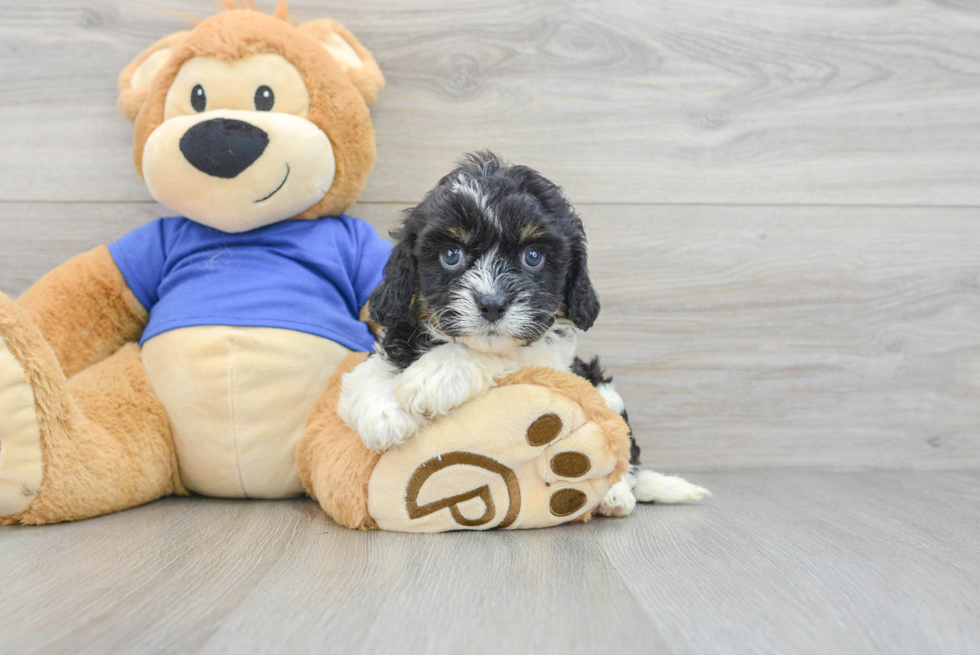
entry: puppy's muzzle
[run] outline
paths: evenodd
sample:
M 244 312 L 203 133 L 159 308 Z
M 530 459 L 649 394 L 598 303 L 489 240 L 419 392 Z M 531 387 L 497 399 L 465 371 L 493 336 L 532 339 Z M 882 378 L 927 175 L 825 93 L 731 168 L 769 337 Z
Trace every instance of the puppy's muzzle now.
M 181 137 L 179 147 L 186 160 L 197 169 L 210 176 L 229 179 L 235 177 L 252 165 L 264 152 L 269 143 L 268 134 L 261 129 L 244 121 L 222 118 L 214 118 L 194 125 Z
M 503 295 L 496 294 L 494 295 L 481 295 L 476 298 L 476 303 L 482 317 L 489 322 L 494 322 L 500 319 L 506 311 L 510 303 L 508 298 Z

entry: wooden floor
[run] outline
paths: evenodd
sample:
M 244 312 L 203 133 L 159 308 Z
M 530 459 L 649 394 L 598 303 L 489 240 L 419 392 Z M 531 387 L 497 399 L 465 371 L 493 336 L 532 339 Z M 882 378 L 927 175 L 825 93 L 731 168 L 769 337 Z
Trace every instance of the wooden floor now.
M 766 472 L 703 474 L 697 478 L 716 492 L 704 506 L 646 506 L 629 519 L 597 519 L 587 524 L 536 531 L 415 535 L 352 532 L 332 524 L 312 501 L 263 502 L 172 499 L 82 523 L 0 530 L 0 652 L 5 654 L 150 652 L 169 653 L 835 653 L 980 653 L 980 473 L 838 473 Z
M 0 529 L 0 653 L 423 653 L 427 652 L 648 653 L 980 653 L 980 4 L 971 0 L 411 0 L 290 0 L 299 21 L 330 15 L 344 23 L 374 52 L 389 82 L 373 109 L 379 156 L 369 186 L 353 212 L 385 230 L 469 149 L 490 147 L 562 184 L 584 218 L 603 314 L 582 342 L 584 353 L 600 353 L 619 382 L 647 463 L 707 484 L 716 496 L 701 507 L 644 507 L 633 517 L 535 532 L 422 536 L 351 533 L 332 524 L 311 501 L 241 503 L 183 498 L 72 525 Z M 151 42 L 189 24 L 170 10 L 206 17 L 215 6 L 198 0 L 0 0 L 0 291 L 16 296 L 53 266 L 163 214 L 131 166 L 132 128 L 115 112 L 116 75 Z

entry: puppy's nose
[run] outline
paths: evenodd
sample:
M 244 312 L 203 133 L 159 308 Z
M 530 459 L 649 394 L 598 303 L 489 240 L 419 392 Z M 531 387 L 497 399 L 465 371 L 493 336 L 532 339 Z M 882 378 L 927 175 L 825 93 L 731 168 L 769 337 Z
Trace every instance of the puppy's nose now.
M 509 304 L 507 297 L 502 295 L 483 295 L 477 298 L 477 305 L 484 319 L 493 322 L 499 319 L 505 312 Z
M 255 126 L 243 121 L 220 118 L 214 118 L 197 124 L 188 130 L 180 140 L 180 149 L 187 161 L 199 170 L 208 175 L 221 178 L 233 178 L 249 167 L 265 150 L 269 141 L 267 133 Z

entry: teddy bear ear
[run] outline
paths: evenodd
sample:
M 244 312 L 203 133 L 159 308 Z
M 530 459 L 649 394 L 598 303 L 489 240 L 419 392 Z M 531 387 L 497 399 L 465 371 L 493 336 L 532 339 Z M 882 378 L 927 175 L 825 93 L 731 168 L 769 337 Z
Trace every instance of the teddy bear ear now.
M 135 120 L 144 102 L 148 96 L 151 85 L 157 74 L 169 60 L 174 50 L 187 36 L 190 32 L 182 31 L 170 35 L 160 40 L 145 50 L 123 69 L 118 80 L 119 95 L 117 101 L 117 107 L 124 117 L 131 122 Z
M 342 25 L 330 19 L 322 19 L 300 25 L 298 29 L 318 40 L 345 72 L 368 104 L 374 103 L 385 82 L 379 67 L 370 51 L 360 44 L 353 34 Z

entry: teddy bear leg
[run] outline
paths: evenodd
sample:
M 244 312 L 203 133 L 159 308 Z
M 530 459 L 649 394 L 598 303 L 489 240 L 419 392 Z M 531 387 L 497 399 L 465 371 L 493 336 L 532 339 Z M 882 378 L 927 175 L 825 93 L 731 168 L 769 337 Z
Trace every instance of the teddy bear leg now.
M 379 454 L 364 448 L 359 437 L 338 418 L 335 411 L 341 375 L 363 360 L 363 355 L 350 357 L 342 363 L 314 410 L 297 453 L 301 476 L 308 491 L 338 523 L 354 528 L 422 532 L 470 529 L 545 527 L 588 518 L 611 486 L 627 470 L 629 454 L 628 428 L 587 382 L 572 375 L 548 369 L 525 369 L 501 382 L 500 386 L 423 428 L 405 444 Z
M 328 382 L 326 389 L 313 406 L 306 426 L 297 447 L 297 465 L 301 480 L 307 493 L 318 501 L 326 513 L 338 523 L 352 529 L 376 529 L 377 525 L 368 512 L 368 484 L 371 474 L 381 455 L 366 448 L 357 433 L 350 429 L 339 417 L 336 411 L 343 375 L 352 370 L 366 358 L 365 353 L 351 353 L 340 363 Z
M 166 412 L 152 393 L 143 370 L 138 347 L 133 343 L 67 381 L 54 354 L 24 311 L 0 293 L 0 524 L 42 524 L 93 517 L 144 503 L 168 494 L 182 492 Z
M 411 532 L 437 532 L 451 530 L 517 529 L 549 527 L 576 520 L 587 520 L 616 480 L 620 479 L 628 467 L 629 444 L 623 420 L 595 402 L 594 391 L 572 375 L 538 369 L 537 374 L 520 383 L 505 383 L 427 426 L 406 443 L 382 454 L 368 484 L 368 510 L 380 529 Z

